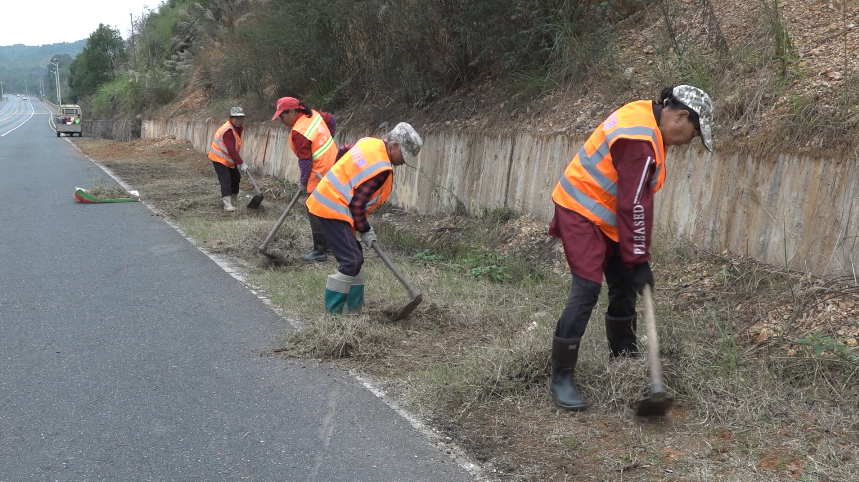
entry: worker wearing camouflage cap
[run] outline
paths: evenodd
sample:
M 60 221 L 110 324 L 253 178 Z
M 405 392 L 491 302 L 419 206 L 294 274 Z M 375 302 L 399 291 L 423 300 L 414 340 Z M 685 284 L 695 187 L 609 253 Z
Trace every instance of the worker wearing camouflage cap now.
M 688 144 L 699 135 L 705 148 L 712 152 L 711 128 L 713 117 L 713 102 L 703 90 L 688 85 L 680 85 L 662 90 L 658 101 L 640 100 L 624 105 L 601 123 L 573 158 L 551 195 L 556 209 L 548 233 L 561 239 L 567 261 L 572 273 L 572 286 L 565 308 L 559 318 L 553 340 L 551 392 L 557 404 L 564 409 L 582 410 L 588 405 L 576 386 L 574 375 L 581 340 L 601 290 L 603 276 L 608 287 L 608 304 L 605 320 L 606 333 L 611 357 L 638 356 L 636 306 L 637 294 L 642 293 L 645 285 L 655 285 L 650 267 L 654 193 L 662 187 L 665 179 L 665 157 L 668 147 Z
M 361 270 L 364 260 L 361 242 L 369 249 L 377 238 L 367 216 L 390 197 L 393 183 L 393 167 L 405 164 L 405 158 L 417 156 L 422 146 L 421 138 L 411 125 L 402 121 L 382 139 L 369 137 L 360 139 L 348 150 L 326 174 L 306 201 L 308 211 L 319 218 L 328 245 L 339 264 L 336 273 L 328 276 L 325 295 L 326 312 L 341 313 L 345 304 L 348 313 L 355 313 L 364 304 L 364 278 Z

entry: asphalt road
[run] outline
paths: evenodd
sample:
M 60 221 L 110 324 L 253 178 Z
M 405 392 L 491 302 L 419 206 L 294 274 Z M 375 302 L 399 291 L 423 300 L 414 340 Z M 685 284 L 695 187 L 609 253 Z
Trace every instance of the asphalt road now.
M 73 201 L 74 187 L 89 187 L 107 175 L 49 128 L 49 110 L 36 100 L 7 96 L 0 109 L 0 258 L 0 481 L 349 481 L 471 481 L 466 470 L 349 374 L 311 361 L 277 359 L 262 355 L 290 328 L 289 323 L 141 203 L 84 205 Z

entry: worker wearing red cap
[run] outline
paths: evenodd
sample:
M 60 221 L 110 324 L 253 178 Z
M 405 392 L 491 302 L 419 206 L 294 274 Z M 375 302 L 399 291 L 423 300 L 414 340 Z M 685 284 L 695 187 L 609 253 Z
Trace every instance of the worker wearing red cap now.
M 333 138 L 336 127 L 336 118 L 330 113 L 320 113 L 310 108 L 294 97 L 282 97 L 277 102 L 276 111 L 271 120 L 279 119 L 286 127 L 291 129 L 289 140 L 291 148 L 298 158 L 301 186 L 308 194 L 312 193 L 320 181 L 335 163 L 338 149 Z M 328 245 L 317 217 L 308 211 L 313 243 L 311 252 L 300 256 L 307 261 L 323 261 L 327 259 Z

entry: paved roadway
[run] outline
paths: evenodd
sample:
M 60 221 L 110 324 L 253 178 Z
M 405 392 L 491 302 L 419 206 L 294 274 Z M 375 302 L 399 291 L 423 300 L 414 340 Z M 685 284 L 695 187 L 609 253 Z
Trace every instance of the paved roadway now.
M 141 203 L 85 205 L 72 201 L 75 186 L 87 187 L 108 176 L 49 128 L 49 109 L 33 98 L 25 101 L 10 95 L 0 106 L 0 272 L 0 482 L 39 481 L 374 481 L 469 481 L 470 474 L 349 374 L 310 362 L 263 357 L 290 326 L 264 303 Z

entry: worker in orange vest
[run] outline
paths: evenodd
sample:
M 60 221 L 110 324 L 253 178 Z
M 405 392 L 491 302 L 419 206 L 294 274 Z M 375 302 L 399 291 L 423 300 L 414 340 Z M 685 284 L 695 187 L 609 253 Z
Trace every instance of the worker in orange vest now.
M 207 156 L 212 162 L 220 183 L 222 200 L 225 211 L 231 212 L 236 210 L 237 198 L 241 176 L 240 172 L 247 172 L 248 166 L 243 161 L 239 153 L 242 145 L 242 138 L 244 115 L 242 107 L 232 107 L 230 114 L 230 118 L 216 131 Z
M 310 194 L 335 162 L 338 150 L 333 137 L 336 129 L 336 118 L 331 114 L 326 112 L 320 113 L 310 108 L 294 97 L 282 97 L 277 102 L 276 111 L 271 120 L 279 119 L 287 128 L 291 129 L 289 140 L 290 146 L 298 158 L 301 189 Z M 318 220 L 314 215 L 308 212 L 313 244 L 311 252 L 300 256 L 306 261 L 323 261 L 327 259 L 328 246 Z
M 581 340 L 600 293 L 604 276 L 608 287 L 608 307 L 605 316 L 606 335 L 612 357 L 638 357 L 636 330 L 636 302 L 645 285 L 655 285 L 649 262 L 653 223 L 653 195 L 662 187 L 665 177 L 665 155 L 668 147 L 688 144 L 699 135 L 706 150 L 712 151 L 711 127 L 713 118 L 713 102 L 704 91 L 688 84 L 663 89 L 658 101 L 640 100 L 622 106 L 599 125 L 571 161 L 552 194 L 555 210 L 548 234 L 561 239 L 567 261 L 572 273 L 572 286 L 565 308 L 559 318 L 553 338 L 551 392 L 558 406 L 570 410 L 583 410 L 588 405 L 576 386 L 574 375 Z
M 318 217 L 327 242 L 339 265 L 336 273 L 328 276 L 325 294 L 326 312 L 341 313 L 345 304 L 348 313 L 355 313 L 364 303 L 364 277 L 361 271 L 364 260 L 361 242 L 369 249 L 376 240 L 375 233 L 367 218 L 368 214 L 388 199 L 392 191 L 393 179 L 393 167 L 405 164 L 405 157 L 416 157 L 422 146 L 421 138 L 411 125 L 402 121 L 382 139 L 368 137 L 359 139 L 328 172 L 306 201 L 308 211 Z

